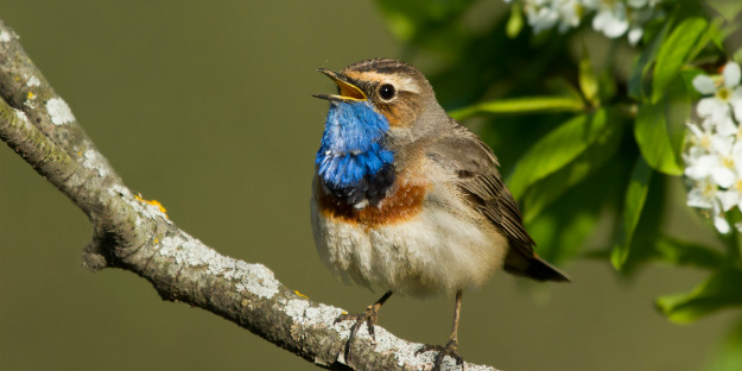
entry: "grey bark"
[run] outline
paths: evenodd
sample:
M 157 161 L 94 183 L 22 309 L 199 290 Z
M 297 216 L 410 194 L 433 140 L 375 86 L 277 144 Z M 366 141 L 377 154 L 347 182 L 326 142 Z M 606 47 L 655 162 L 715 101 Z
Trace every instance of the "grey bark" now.
M 372 341 L 363 327 L 345 360 L 344 351 L 351 323 L 334 323 L 342 309 L 309 300 L 281 284 L 271 270 L 260 264 L 252 264 L 221 255 L 177 227 L 157 205 L 135 196 L 85 134 L 67 105 L 56 93 L 22 48 L 15 33 L 0 19 L 0 138 L 40 174 L 69 198 L 89 217 L 93 230 L 92 240 L 84 249 L 82 255 L 83 265 L 92 270 L 118 268 L 130 271 L 149 281 L 164 300 L 183 302 L 212 312 L 297 355 L 324 368 L 364 370 L 413 370 L 430 369 L 434 361 L 434 353 L 414 354 L 421 345 L 397 338 L 380 327 L 376 327 L 376 342 Z M 468 370 L 495 370 L 491 367 L 467 364 Z M 448 359 L 443 363 L 453 370 L 453 361 Z

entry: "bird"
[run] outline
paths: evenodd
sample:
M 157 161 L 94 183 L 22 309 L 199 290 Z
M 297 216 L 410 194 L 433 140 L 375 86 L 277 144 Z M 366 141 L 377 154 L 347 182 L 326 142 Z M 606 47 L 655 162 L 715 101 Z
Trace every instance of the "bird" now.
M 498 169 L 499 163 L 491 148 L 474 133 L 451 118 L 437 101 L 432 85 L 420 71 L 410 64 L 390 58 L 375 58 L 354 63 L 337 72 L 324 68 L 317 69 L 337 84 L 337 94 L 313 94 L 317 98 L 330 101 L 319 150 L 316 154 L 310 206 L 313 236 L 320 259 L 329 270 L 345 282 L 384 291 L 384 295 L 360 314 L 341 314 L 336 321 L 354 321 L 346 347 L 346 360 L 357 331 L 365 323 L 371 337 L 375 340 L 374 329 L 380 308 L 394 294 L 416 298 L 428 298 L 440 295 L 455 296 L 454 317 L 451 335 L 445 345 L 424 345 L 416 353 L 437 352 L 433 369 L 439 370 L 446 355 L 463 366 L 463 360 L 458 351 L 458 330 L 463 290 L 481 287 L 495 272 L 500 271 L 541 281 L 569 282 L 569 277 L 534 253 L 535 243 L 525 229 L 517 203 L 503 181 Z

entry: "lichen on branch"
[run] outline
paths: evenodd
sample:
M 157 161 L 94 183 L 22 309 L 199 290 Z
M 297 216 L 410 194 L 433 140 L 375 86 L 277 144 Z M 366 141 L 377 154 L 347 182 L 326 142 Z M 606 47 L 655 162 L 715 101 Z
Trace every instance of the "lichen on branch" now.
M 379 327 L 375 330 L 375 343 L 365 331 L 360 331 L 347 359 L 343 356 L 351 324 L 347 322 L 334 323 L 343 309 L 315 302 L 281 284 L 270 269 L 261 264 L 253 264 L 224 256 L 178 228 L 159 203 L 148 201 L 130 191 L 107 161 L 85 134 L 66 102 L 58 96 L 22 48 L 15 33 L 0 19 L 0 139 L 4 142 L 47 180 L 73 201 L 89 217 L 93 230 L 93 238 L 83 252 L 83 265 L 94 270 L 112 267 L 128 270 L 148 280 L 164 300 L 177 300 L 212 312 L 321 367 L 333 369 L 390 370 L 411 370 L 430 369 L 435 361 L 433 352 L 414 354 L 422 346 L 399 338 Z M 467 364 L 468 370 L 495 370 L 491 367 Z

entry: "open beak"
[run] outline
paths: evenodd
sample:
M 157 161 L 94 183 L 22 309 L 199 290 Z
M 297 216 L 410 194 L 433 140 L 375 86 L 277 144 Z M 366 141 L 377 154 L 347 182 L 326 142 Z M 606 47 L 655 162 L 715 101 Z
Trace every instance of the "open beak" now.
M 328 69 L 322 68 L 318 68 L 318 71 L 324 74 L 333 80 L 339 87 L 339 95 L 329 94 L 313 94 L 313 97 L 334 101 L 365 101 L 367 97 L 360 88 L 351 83 L 347 77 L 342 74 L 334 72 Z

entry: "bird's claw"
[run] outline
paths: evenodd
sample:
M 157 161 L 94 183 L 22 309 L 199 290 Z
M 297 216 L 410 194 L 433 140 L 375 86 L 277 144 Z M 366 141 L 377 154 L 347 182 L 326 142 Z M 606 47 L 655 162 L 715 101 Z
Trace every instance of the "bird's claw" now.
M 351 346 L 356 337 L 357 332 L 364 322 L 366 323 L 368 332 L 374 342 L 375 342 L 375 334 L 374 325 L 377 323 L 378 313 L 374 304 L 367 307 L 366 312 L 359 314 L 342 314 L 335 319 L 335 323 L 352 320 L 355 321 L 350 330 L 350 334 L 347 343 L 346 343 L 345 358 L 348 359 Z
M 425 344 L 421 348 L 417 350 L 415 354 L 418 355 L 418 354 L 430 351 L 434 351 L 438 352 L 435 362 L 434 366 L 431 371 L 440 371 L 442 363 L 446 355 L 455 360 L 457 365 L 462 365 L 462 370 L 466 370 L 466 366 L 464 363 L 463 359 L 458 352 L 458 343 L 455 339 L 451 339 L 445 346 Z
M 336 318 L 335 323 L 351 320 L 356 321 L 351 328 L 351 332 L 349 338 L 349 343 L 354 338 L 356 333 L 360 327 L 364 322 L 366 323 L 368 332 L 372 339 L 375 341 L 375 335 L 374 326 L 377 322 L 378 314 L 374 306 L 369 306 L 364 313 L 358 314 L 342 314 Z

